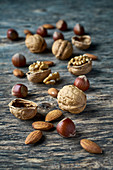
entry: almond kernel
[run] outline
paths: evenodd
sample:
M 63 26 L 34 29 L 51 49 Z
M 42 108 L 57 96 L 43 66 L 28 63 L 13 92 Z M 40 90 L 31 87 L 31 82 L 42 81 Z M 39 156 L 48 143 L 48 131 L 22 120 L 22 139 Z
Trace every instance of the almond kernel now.
M 63 113 L 59 110 L 54 110 L 50 111 L 47 115 L 46 114 L 45 121 L 52 121 L 58 119 L 62 114 Z
M 93 153 L 98 154 L 102 153 L 102 150 L 99 145 L 98 145 L 94 142 L 90 140 L 86 139 L 82 139 L 80 142 L 80 144 L 84 149 L 90 153 Z
M 39 141 L 42 137 L 42 132 L 40 130 L 36 130 L 36 131 L 31 132 L 27 137 L 25 141 L 25 144 L 33 144 Z
M 53 66 L 54 64 L 54 62 L 50 61 L 42 61 L 49 66 Z
M 87 53 L 83 54 L 87 56 L 90 58 L 92 58 L 92 60 L 97 60 L 99 58 L 97 56 L 92 54 Z
M 53 128 L 55 126 L 51 123 L 41 121 L 37 121 L 37 122 L 32 123 L 32 127 L 35 129 L 42 130 L 49 130 Z
M 55 27 L 53 25 L 49 24 L 46 24 L 42 25 L 44 28 L 49 29 L 54 29 Z
M 15 69 L 14 68 L 13 73 L 16 77 L 24 77 L 24 75 L 23 71 L 22 71 L 19 69 Z

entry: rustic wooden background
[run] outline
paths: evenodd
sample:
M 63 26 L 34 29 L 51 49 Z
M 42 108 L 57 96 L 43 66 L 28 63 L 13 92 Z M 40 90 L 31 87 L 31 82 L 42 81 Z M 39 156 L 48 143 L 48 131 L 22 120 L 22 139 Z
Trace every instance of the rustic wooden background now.
M 113 0 L 101 0 L 103 1 L 83 0 L 59 0 L 55 1 L 49 0 L 50 1 L 42 0 L 20 0 L 16 1 L 12 0 L 0 0 L 0 86 L 0 109 L 1 107 L 0 116 L 0 170 L 9 169 L 40 169 L 54 169 L 52 170 L 61 169 L 65 170 L 84 169 L 113 169 L 113 89 L 113 12 Z M 86 92 L 87 98 L 87 107 L 82 113 L 75 115 L 67 112 L 63 112 L 63 116 L 71 118 L 75 122 L 77 130 L 77 135 L 75 138 L 65 139 L 59 136 L 55 130 L 48 132 L 44 132 L 42 140 L 37 144 L 30 146 L 24 144 L 25 138 L 33 129 L 31 125 L 34 120 L 43 120 L 44 116 L 49 110 L 58 109 L 57 101 L 46 93 L 49 87 L 54 87 L 60 90 L 64 85 L 73 84 L 75 77 L 67 71 L 67 65 L 68 61 L 61 61 L 56 59 L 51 52 L 51 47 L 53 42 L 52 35 L 55 30 L 48 30 L 49 36 L 45 38 L 48 46 L 48 48 L 43 54 L 32 54 L 26 47 L 24 41 L 25 36 L 23 32 L 24 29 L 28 29 L 35 33 L 38 26 L 47 23 L 54 24 L 60 19 L 64 19 L 68 24 L 68 31 L 64 32 L 65 39 L 70 41 L 72 36 L 74 35 L 73 30 L 74 25 L 78 22 L 85 26 L 86 33 L 91 35 L 92 41 L 92 45 L 87 51 L 80 51 L 74 47 L 73 56 L 80 54 L 84 54 L 85 52 L 94 54 L 98 56 L 98 60 L 93 62 L 93 69 L 87 76 L 91 84 L 90 89 Z M 53 86 L 48 86 L 44 84 L 32 84 L 25 78 L 20 79 L 14 76 L 12 72 L 15 67 L 12 65 L 11 58 L 17 52 L 22 53 L 26 57 L 28 65 L 38 60 L 42 61 L 45 60 L 53 60 L 56 66 L 51 67 L 52 71 L 59 71 L 61 78 L 60 82 Z M 8 107 L 8 103 L 15 98 L 11 94 L 11 87 L 17 83 L 23 83 L 29 88 L 29 94 L 27 99 L 36 102 L 38 106 L 38 116 L 32 120 L 26 121 L 19 120 L 11 114 Z M 82 138 L 87 138 L 92 140 L 99 144 L 103 150 L 103 154 L 99 155 L 91 154 L 82 149 L 79 143 Z M 6 33 L 9 28 L 13 28 L 18 31 L 21 38 L 16 42 L 12 42 L 6 38 Z M 26 67 L 21 69 L 26 73 L 29 67 Z M 58 122 L 54 122 L 55 127 Z

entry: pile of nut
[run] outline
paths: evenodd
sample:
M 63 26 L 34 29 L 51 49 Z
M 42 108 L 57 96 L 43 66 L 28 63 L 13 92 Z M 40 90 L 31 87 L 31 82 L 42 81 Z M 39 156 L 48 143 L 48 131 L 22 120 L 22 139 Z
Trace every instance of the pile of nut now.
M 85 109 L 86 105 L 86 96 L 84 92 L 89 88 L 90 84 L 88 78 L 84 75 L 91 71 L 92 67 L 92 60 L 96 60 L 97 56 L 90 54 L 83 54 L 85 55 L 76 56 L 69 61 L 67 67 L 69 72 L 75 75 L 81 75 L 74 80 L 74 85 L 67 85 L 63 87 L 60 91 L 54 88 L 48 89 L 48 94 L 57 99 L 58 104 L 60 109 L 64 110 L 71 113 L 77 114 L 81 112 Z M 86 49 L 90 47 L 91 41 L 91 36 L 85 35 L 85 31 L 83 26 L 79 24 L 76 24 L 73 30 L 76 36 L 72 37 L 72 43 L 66 40 L 64 40 L 64 36 L 62 32 L 53 32 L 53 38 L 54 42 L 52 46 L 52 51 L 53 55 L 55 55 L 57 59 L 64 60 L 70 57 L 73 52 L 73 48 L 72 44 L 76 46 L 77 48 L 82 49 Z M 19 97 L 9 103 L 10 112 L 16 117 L 23 120 L 27 120 L 32 118 L 36 116 L 37 112 L 37 103 L 27 100 L 21 98 L 27 97 L 28 89 L 25 85 L 21 84 L 15 84 L 12 89 L 12 95 Z M 51 69 L 49 67 L 54 65 L 54 61 L 38 61 L 29 66 L 29 71 L 25 74 L 27 75 L 27 79 L 33 83 L 42 83 L 54 85 L 60 78 L 59 72 L 51 73 Z M 48 35 L 47 29 L 54 29 L 55 27 L 50 24 L 44 24 L 38 28 L 35 34 L 28 30 L 24 30 L 26 37 L 25 43 L 30 52 L 35 53 L 41 53 L 47 48 L 47 44 L 44 38 Z M 45 117 L 45 121 L 39 121 L 33 122 L 32 126 L 35 130 L 28 135 L 25 141 L 25 144 L 33 144 L 37 142 L 41 139 L 43 134 L 42 131 L 47 131 L 53 128 L 55 126 L 50 122 L 57 120 L 62 117 L 62 111 L 58 110 L 53 110 L 47 113 Z M 58 123 L 56 128 L 58 133 L 63 137 L 74 137 L 76 134 L 76 128 L 74 122 L 69 118 L 65 118 Z M 87 151 L 91 153 L 102 153 L 101 148 L 95 143 L 91 141 L 83 138 L 80 142 L 81 146 Z M 26 58 L 22 54 L 16 53 L 12 58 L 12 62 L 15 67 L 24 67 L 26 64 Z M 17 32 L 13 29 L 9 29 L 7 32 L 7 38 L 13 41 L 17 40 L 19 36 Z M 66 31 L 68 27 L 66 22 L 63 20 L 59 20 L 56 24 L 56 28 L 61 31 Z M 18 77 L 23 77 L 26 75 L 19 69 L 14 69 L 13 74 Z

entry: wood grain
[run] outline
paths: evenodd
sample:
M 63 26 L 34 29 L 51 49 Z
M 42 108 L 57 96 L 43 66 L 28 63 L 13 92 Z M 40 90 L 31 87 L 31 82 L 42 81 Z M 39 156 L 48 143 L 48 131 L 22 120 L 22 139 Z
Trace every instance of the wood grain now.
M 0 170 L 9 169 L 40 169 L 55 169 L 71 170 L 78 169 L 113 169 L 113 91 L 113 28 L 113 24 L 112 20 L 113 16 L 113 1 L 109 0 L 95 1 L 91 0 L 85 1 L 81 0 L 61 1 L 39 1 L 34 0 L 30 1 L 20 1 L 22 0 L 14 1 L 5 0 L 5 2 L 0 0 L 0 88 L 0 130 Z M 77 131 L 77 135 L 75 138 L 65 139 L 58 135 L 55 129 L 52 131 L 44 132 L 41 141 L 34 145 L 28 146 L 24 144 L 25 139 L 30 132 L 33 131 L 32 124 L 34 121 L 43 120 L 46 113 L 54 109 L 59 109 L 56 99 L 49 96 L 47 91 L 51 87 L 57 88 L 59 91 L 64 85 L 73 84 L 76 77 L 67 71 L 67 66 L 68 60 L 62 61 L 56 59 L 51 52 L 51 47 L 53 42 L 52 35 L 56 29 L 48 30 L 49 36 L 45 38 L 48 48 L 45 53 L 37 54 L 31 54 L 25 45 L 24 40 L 25 40 L 24 29 L 28 29 L 34 33 L 39 26 L 48 23 L 54 25 L 59 19 L 63 19 L 67 21 L 68 25 L 68 31 L 63 32 L 65 39 L 71 41 L 71 37 L 74 35 L 73 30 L 74 25 L 79 22 L 84 26 L 86 33 L 91 35 L 92 41 L 92 45 L 88 50 L 82 51 L 79 50 L 74 47 L 74 51 L 72 57 L 79 54 L 90 53 L 98 56 L 98 60 L 93 61 L 93 68 L 91 72 L 86 75 L 90 82 L 90 88 L 86 91 L 87 99 L 87 104 L 86 108 L 82 113 L 75 115 L 67 112 L 63 112 L 63 115 L 72 119 L 76 125 Z M 59 71 L 61 78 L 60 82 L 53 86 L 49 86 L 44 84 L 33 84 L 29 82 L 26 77 L 22 78 L 15 77 L 13 74 L 13 69 L 15 68 L 12 64 L 11 59 L 14 54 L 19 52 L 26 56 L 28 65 L 38 60 L 52 61 L 56 64 L 50 68 L 53 71 Z M 11 114 L 8 107 L 8 103 L 15 98 L 11 94 L 11 89 L 15 83 L 23 83 L 29 88 L 29 94 L 26 100 L 31 100 L 37 103 L 39 114 L 33 120 L 23 121 L 19 120 Z M 90 154 L 83 150 L 79 144 L 81 139 L 88 138 L 89 139 L 97 143 L 103 150 L 103 154 L 99 155 Z M 6 33 L 9 28 L 13 28 L 18 31 L 21 38 L 17 42 L 12 42 L 6 38 Z M 24 72 L 28 72 L 28 66 L 20 69 Z M 54 122 L 54 126 L 56 126 L 58 122 Z

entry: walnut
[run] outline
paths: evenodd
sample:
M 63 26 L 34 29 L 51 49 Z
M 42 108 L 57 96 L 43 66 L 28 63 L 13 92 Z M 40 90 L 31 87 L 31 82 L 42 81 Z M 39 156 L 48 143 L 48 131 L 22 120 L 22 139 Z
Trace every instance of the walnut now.
M 76 114 L 81 112 L 85 109 L 86 105 L 86 96 L 84 92 L 76 87 L 77 86 L 71 85 L 67 85 L 65 86 L 60 90 L 58 94 L 57 99 L 59 106 L 59 108 L 63 110 L 68 111 L 71 113 L 75 113 Z
M 67 59 L 68 58 L 72 55 L 73 49 L 72 44 L 66 40 L 58 39 L 60 40 L 57 40 L 53 43 L 52 48 L 52 52 L 56 57 L 57 58 L 63 60 Z
M 16 99 L 12 100 L 9 104 L 10 112 L 16 117 L 23 120 L 31 119 L 32 118 L 36 115 L 37 111 L 37 104 L 31 101 L 22 99 Z
M 72 44 L 73 44 L 78 48 L 82 50 L 84 49 L 88 49 L 91 44 L 91 37 L 87 35 L 82 35 L 84 36 L 76 36 L 72 37 Z
M 49 74 L 49 76 L 45 78 L 43 82 L 46 84 L 55 84 L 58 80 L 59 82 L 60 76 L 58 72 L 54 72 L 54 73 Z
M 30 35 L 26 37 L 25 43 L 27 47 L 30 51 L 30 52 L 35 53 L 39 53 L 44 51 L 47 46 L 46 42 L 45 42 L 44 38 L 37 34 L 33 34 L 35 35 Z
M 50 71 L 52 70 L 48 69 L 48 65 L 43 62 L 37 61 L 38 62 L 31 64 L 29 67 L 29 71 L 25 74 L 27 75 L 27 79 L 32 82 L 35 83 L 43 82 L 43 80 L 52 72 Z
M 68 64 L 67 69 L 68 67 L 68 71 L 75 75 L 81 75 L 86 74 L 91 71 L 92 67 L 92 59 L 90 58 L 86 55 L 79 55 L 81 56 L 76 56 L 69 61 Z

